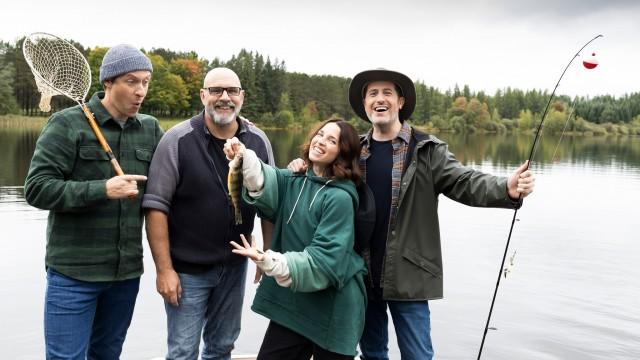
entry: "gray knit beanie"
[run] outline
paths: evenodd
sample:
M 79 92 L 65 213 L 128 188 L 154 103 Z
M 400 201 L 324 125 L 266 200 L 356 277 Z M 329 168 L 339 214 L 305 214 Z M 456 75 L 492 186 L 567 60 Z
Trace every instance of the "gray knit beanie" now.
M 144 70 L 152 72 L 153 70 L 152 65 L 148 57 L 139 50 L 131 45 L 125 44 L 121 44 L 113 47 L 108 50 L 103 59 L 100 69 L 100 84 L 105 81 L 130 72 Z

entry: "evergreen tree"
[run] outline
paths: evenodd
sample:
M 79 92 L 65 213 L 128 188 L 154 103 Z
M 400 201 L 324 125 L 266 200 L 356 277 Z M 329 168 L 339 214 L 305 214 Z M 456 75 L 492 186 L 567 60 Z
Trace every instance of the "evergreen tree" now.
M 292 125 L 297 114 L 301 123 L 310 123 L 335 115 L 349 119 L 356 118 L 346 96 L 351 79 L 329 75 L 311 75 L 286 71 L 285 62 L 271 59 L 258 53 L 243 49 L 226 62 L 217 57 L 212 60 L 200 59 L 196 52 L 178 52 L 158 47 L 148 52 L 154 66 L 154 74 L 142 111 L 158 116 L 189 116 L 202 108 L 199 93 L 205 73 L 215 67 L 227 66 L 238 74 L 246 94 L 242 114 L 254 120 L 285 126 Z M 509 87 L 498 90 L 491 96 L 482 91 L 476 92 L 465 84 L 461 90 L 456 83 L 452 90 L 441 91 L 420 81 L 416 81 L 416 107 L 410 121 L 417 125 L 432 125 L 442 130 L 469 131 L 476 129 L 499 132 L 501 128 L 532 129 L 542 115 L 549 97 L 549 92 L 534 89 L 525 91 Z M 640 91 L 617 98 L 609 95 L 578 98 L 574 103 L 568 96 L 558 95 L 548 116 L 553 116 L 552 125 L 562 116 L 567 116 L 567 104 L 574 104 L 576 121 L 570 119 L 569 126 L 576 131 L 605 132 L 604 128 L 593 124 L 606 124 L 609 131 L 620 133 L 633 133 L 638 126 L 634 121 L 640 118 Z M 28 116 L 40 114 L 38 107 L 40 97 L 32 74 L 22 54 L 23 37 L 13 44 L 0 41 L 0 113 L 20 111 Z M 87 58 L 92 75 L 90 94 L 103 88 L 99 81 L 99 68 L 107 47 L 85 48 L 79 43 L 69 40 Z M 72 105 L 71 101 L 62 96 L 52 98 L 53 111 Z
M 6 43 L 0 40 L 0 114 L 14 113 L 18 111 L 18 106 L 14 92 L 15 70 L 14 64 L 8 60 L 7 53 L 13 50 L 9 43 Z

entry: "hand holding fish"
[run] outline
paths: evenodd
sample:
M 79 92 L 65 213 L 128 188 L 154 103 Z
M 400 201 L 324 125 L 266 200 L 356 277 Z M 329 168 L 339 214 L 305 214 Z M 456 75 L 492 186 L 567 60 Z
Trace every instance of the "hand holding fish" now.
M 513 199 L 518 199 L 521 195 L 522 199 L 532 193 L 535 185 L 535 177 L 532 171 L 528 169 L 528 161 L 525 161 L 508 179 L 507 185 L 509 197 Z
M 255 241 L 255 237 L 253 234 L 251 237 L 251 243 L 250 245 L 242 233 L 240 236 L 244 246 L 239 244 L 234 241 L 230 241 L 230 244 L 236 249 L 232 249 L 233 253 L 247 257 L 255 261 L 262 261 L 264 258 L 264 252 L 256 246 Z
M 241 143 L 237 137 L 230 138 L 232 139 L 227 139 L 225 144 L 223 150 L 228 160 L 233 160 L 234 158 L 243 156 L 245 150 L 245 146 Z

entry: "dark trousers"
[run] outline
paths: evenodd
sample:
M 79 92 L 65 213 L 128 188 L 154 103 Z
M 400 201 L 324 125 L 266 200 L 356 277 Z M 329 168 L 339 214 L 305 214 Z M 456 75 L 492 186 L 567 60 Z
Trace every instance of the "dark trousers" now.
M 353 357 L 328 351 L 318 346 L 308 339 L 272 321 L 271 320 L 268 327 L 258 355 L 257 360 L 309 360 L 312 355 L 314 360 L 353 360 Z

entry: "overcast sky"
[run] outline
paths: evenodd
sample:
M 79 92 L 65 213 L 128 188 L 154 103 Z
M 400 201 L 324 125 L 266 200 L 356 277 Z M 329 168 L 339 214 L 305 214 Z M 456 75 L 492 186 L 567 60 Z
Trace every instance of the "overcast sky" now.
M 582 45 L 598 34 L 604 34 L 582 53 L 582 59 L 595 51 L 600 64 L 595 70 L 585 70 L 577 58 L 557 92 L 570 95 L 619 95 L 640 91 L 640 0 L 537 0 L 429 1 L 425 0 L 351 1 L 323 0 L 243 1 L 186 0 L 172 2 L 160 0 L 60 1 L 31 0 L 4 2 L 0 12 L 0 40 L 11 41 L 31 32 L 41 31 L 76 40 L 85 46 L 111 46 L 121 43 L 128 43 L 147 49 L 162 47 L 177 51 L 196 51 L 200 56 L 210 60 L 216 57 L 226 60 L 243 48 L 285 61 L 287 70 L 312 74 L 328 74 L 350 77 L 365 69 L 383 67 L 396 70 L 443 90 L 467 84 L 475 91 L 483 90 L 491 94 L 497 89 L 509 86 L 522 89 L 552 89 L 566 64 Z

